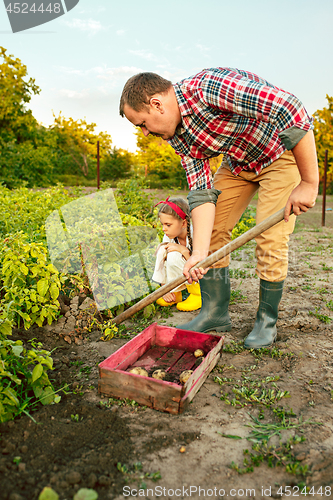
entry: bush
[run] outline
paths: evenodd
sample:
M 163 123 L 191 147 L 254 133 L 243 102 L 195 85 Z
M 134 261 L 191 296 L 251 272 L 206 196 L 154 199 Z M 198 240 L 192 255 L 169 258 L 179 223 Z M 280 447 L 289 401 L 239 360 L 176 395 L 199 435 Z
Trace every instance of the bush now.
M 14 341 L 10 340 L 5 336 L 0 334 L 0 422 L 5 422 L 23 413 L 27 414 L 29 409 L 31 409 L 39 402 L 44 405 L 60 401 L 60 396 L 56 395 L 50 382 L 47 373 L 48 369 L 53 369 L 53 362 L 50 352 L 42 349 L 42 345 L 34 341 L 30 341 L 30 348 L 25 349 L 21 340 Z
M 42 243 L 28 243 L 23 232 L 6 239 L 3 254 L 1 276 L 3 283 L 4 299 L 3 297 L 4 304 L 10 305 L 14 322 L 19 325 L 22 317 L 26 329 L 35 324 L 41 327 L 46 319 L 50 325 L 54 319 L 58 316 L 59 306 L 58 298 L 61 287 L 62 277 L 51 263 L 47 263 L 47 251 Z

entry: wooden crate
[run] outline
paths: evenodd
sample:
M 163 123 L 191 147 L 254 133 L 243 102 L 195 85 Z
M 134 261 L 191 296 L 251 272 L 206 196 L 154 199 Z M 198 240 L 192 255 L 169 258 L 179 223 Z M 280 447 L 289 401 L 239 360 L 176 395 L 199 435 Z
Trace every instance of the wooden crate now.
M 204 382 L 211 371 L 218 362 L 223 345 L 224 337 L 185 330 L 159 325 L 155 322 L 99 364 L 99 378 L 98 389 L 101 394 L 119 398 L 129 398 L 154 409 L 175 414 L 182 413 Z M 127 372 L 134 366 L 140 366 L 146 369 L 149 375 L 156 369 L 163 368 L 171 381 L 161 380 L 134 374 Z M 193 369 L 193 373 L 184 386 L 179 383 L 179 376 L 182 370 Z M 199 364 L 193 353 L 198 347 L 204 351 L 205 359 Z

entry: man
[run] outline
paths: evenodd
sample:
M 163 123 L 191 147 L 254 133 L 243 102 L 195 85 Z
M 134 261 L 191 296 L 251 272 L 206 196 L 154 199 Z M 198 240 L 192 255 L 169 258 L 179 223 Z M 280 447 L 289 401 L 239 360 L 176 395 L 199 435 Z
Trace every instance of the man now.
M 197 331 L 230 331 L 231 325 L 228 309 L 230 294 L 229 257 L 224 258 L 208 270 L 189 270 L 200 260 L 230 241 L 231 231 L 253 196 L 258 190 L 257 223 L 285 206 L 284 221 L 264 233 L 256 239 L 257 273 L 260 279 L 259 306 L 254 327 L 244 344 L 247 349 L 271 346 L 277 337 L 276 322 L 288 265 L 288 240 L 294 228 L 296 216 L 314 206 L 318 190 L 319 179 L 312 120 L 302 104 L 295 96 L 276 87 L 252 73 L 230 68 L 211 68 L 173 85 L 167 80 L 153 73 L 141 73 L 130 78 L 124 87 L 120 103 L 120 114 L 139 127 L 146 136 L 152 134 L 166 139 L 179 155 L 187 176 L 190 192 L 188 196 L 193 224 L 193 253 L 186 263 L 183 272 L 188 279 L 200 280 L 202 307 L 198 316 L 180 328 Z M 213 180 L 209 169 L 209 158 L 224 153 L 223 161 Z

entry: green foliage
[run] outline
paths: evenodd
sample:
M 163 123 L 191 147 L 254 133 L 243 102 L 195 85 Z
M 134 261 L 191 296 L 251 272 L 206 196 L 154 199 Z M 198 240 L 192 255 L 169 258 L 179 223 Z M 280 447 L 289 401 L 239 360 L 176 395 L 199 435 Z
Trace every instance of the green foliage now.
M 12 188 L 23 186 L 31 187 L 38 186 L 48 186 L 53 178 L 53 171 L 55 156 L 54 151 L 50 150 L 49 145 L 41 145 L 36 148 L 32 142 L 26 141 L 20 144 L 12 142 L 7 144 L 7 148 L 3 150 L 0 161 L 0 170 L 1 174 L 0 179 L 7 187 Z
M 231 290 L 230 303 L 229 301 L 230 305 L 231 305 L 242 302 L 246 302 L 247 301 L 247 297 L 243 295 L 239 289 L 235 289 L 237 290 Z
M 333 320 L 327 315 L 326 315 L 319 313 L 319 308 L 317 307 L 316 306 L 315 311 L 309 311 L 309 315 L 314 316 L 321 321 L 327 324 L 328 324 Z
M 156 137 L 152 135 L 144 136 L 141 129 L 137 129 L 135 133 L 137 137 L 137 145 L 138 149 L 137 158 L 137 163 L 141 168 L 140 175 L 144 175 L 151 188 L 159 188 L 163 187 L 176 188 L 185 188 L 187 184 L 185 172 L 181 165 L 180 158 L 175 152 L 173 148 L 165 141 L 159 137 Z
M 285 444 L 281 443 L 277 446 L 269 446 L 265 440 L 262 444 L 259 442 L 252 445 L 253 453 L 249 452 L 247 449 L 242 452 L 245 456 L 243 462 L 244 468 L 239 467 L 236 463 L 232 462 L 230 467 L 235 470 L 240 474 L 251 472 L 253 472 L 254 468 L 260 466 L 261 463 L 266 462 L 269 467 L 284 466 L 286 472 L 296 475 L 306 476 L 308 472 L 308 465 L 302 465 L 295 457 L 293 451 L 294 446 L 304 441 L 305 438 L 297 436 L 289 438 Z
M 41 344 L 34 341 L 30 342 L 31 346 L 25 349 L 21 340 L 14 341 L 10 340 L 4 335 L 0 335 L 0 423 L 9 420 L 22 413 L 26 413 L 39 402 L 44 405 L 60 401 L 60 396 L 56 395 L 50 382 L 47 373 L 48 369 L 53 369 L 53 362 L 50 352 L 45 350 L 41 349 Z
M 8 55 L 6 49 L 0 46 L 0 91 L 1 95 L 0 106 L 0 149 L 2 149 L 5 143 L 14 140 L 20 143 L 33 137 L 37 122 L 33 117 L 31 111 L 26 109 L 26 105 L 30 100 L 32 96 L 40 93 L 40 88 L 35 84 L 35 80 L 31 78 L 27 79 L 27 67 L 17 58 L 15 59 L 13 55 Z
M 250 229 L 255 226 L 256 223 L 255 218 L 255 209 L 252 207 L 247 207 L 239 221 L 234 228 L 232 232 L 232 240 L 236 238 Z
M 42 326 L 45 319 L 51 324 L 54 319 L 58 316 L 59 307 L 58 298 L 61 287 L 61 277 L 53 265 L 47 262 L 47 252 L 42 243 L 28 243 L 24 233 L 20 233 L 7 239 L 3 252 L 1 275 L 3 283 L 4 298 L 3 299 L 5 304 L 11 304 L 11 309 L 13 313 L 13 319 L 18 325 L 22 317 L 26 329 L 35 324 Z
M 141 462 L 135 462 L 133 465 L 129 466 L 125 464 L 118 462 L 117 467 L 118 471 L 122 473 L 125 477 L 126 482 L 138 481 L 139 483 L 138 489 L 139 488 L 144 490 L 147 486 L 144 480 L 149 479 L 155 482 L 161 479 L 161 475 L 159 471 L 154 472 L 150 473 L 149 472 L 143 473 L 143 467 Z
M 151 197 L 144 190 L 147 186 L 145 179 L 135 178 L 129 179 L 118 182 L 114 195 L 116 200 L 119 212 L 123 214 L 129 215 L 137 219 L 141 220 L 144 224 L 152 227 L 156 227 L 157 221 L 152 209 L 152 202 Z
M 22 231 L 26 234 L 30 241 L 45 241 L 45 220 L 54 210 L 72 201 L 75 197 L 81 194 L 71 195 L 61 186 L 59 185 L 43 191 L 35 191 L 25 188 L 21 188 L 14 190 L 10 190 L 4 187 L 0 186 L 0 234 L 5 237 L 12 233 L 16 233 Z
M 290 397 L 290 393 L 287 391 L 283 391 L 278 388 L 275 382 L 280 378 L 278 377 L 266 377 L 266 379 L 260 380 L 255 380 L 242 374 L 242 380 L 237 380 L 216 376 L 213 380 L 221 385 L 233 386 L 230 391 L 221 394 L 221 399 L 228 405 L 243 407 L 255 403 L 269 407 L 277 403 L 283 398 Z M 267 385 L 272 384 L 272 389 Z
M 100 177 L 102 181 L 112 180 L 116 180 L 129 177 L 135 164 L 135 155 L 125 150 L 114 147 L 114 148 L 105 155 L 101 164 Z
M 255 417 L 249 413 L 253 423 L 246 426 L 252 429 L 247 439 L 254 442 L 260 441 L 264 441 L 268 442 L 269 439 L 276 435 L 281 439 L 281 432 L 285 430 L 298 429 L 304 425 L 312 423 L 310 419 L 304 422 L 301 416 L 297 421 L 292 421 L 290 417 L 296 417 L 292 410 L 289 411 L 281 407 L 282 408 L 273 409 L 273 413 L 278 417 L 278 422 L 269 423 L 265 423 L 259 420 Z
M 95 133 L 96 123 L 89 124 L 84 119 L 76 120 L 72 118 L 66 118 L 60 113 L 58 117 L 54 116 L 54 123 L 50 128 L 55 138 L 59 156 L 59 163 L 67 165 L 66 170 L 68 173 L 68 166 L 71 166 L 70 172 L 77 171 L 75 172 L 82 173 L 86 178 L 89 172 L 89 169 L 93 164 L 96 168 L 97 146 L 97 140 L 100 144 L 100 158 L 103 159 L 107 154 L 110 149 L 112 141 L 110 136 L 106 132 Z M 65 173 L 64 168 L 58 167 L 58 173 Z

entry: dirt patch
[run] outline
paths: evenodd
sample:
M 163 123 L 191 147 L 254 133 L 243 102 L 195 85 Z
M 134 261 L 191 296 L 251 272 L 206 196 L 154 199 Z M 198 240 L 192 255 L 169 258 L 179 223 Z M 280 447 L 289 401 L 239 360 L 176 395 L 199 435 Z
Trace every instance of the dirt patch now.
M 36 338 L 53 353 L 56 368 L 49 374 L 58 389 L 67 383 L 70 389 L 58 404 L 41 408 L 31 414 L 35 422 L 27 415 L 0 426 L 1 439 L 0 446 L 1 500 L 35 500 L 46 484 L 57 490 L 60 500 L 71 500 L 79 488 L 95 488 L 100 500 L 130 498 L 137 493 L 148 498 L 252 498 L 284 498 L 290 486 L 291 496 L 308 497 L 300 493 L 306 484 L 309 498 L 332 498 L 333 479 L 333 369 L 332 352 L 333 284 L 333 229 L 328 227 L 304 230 L 305 218 L 292 237 L 290 248 L 290 268 L 281 303 L 278 324 L 278 339 L 274 347 L 259 355 L 242 349 L 241 342 L 252 328 L 258 303 L 258 281 L 254 272 L 253 243 L 233 254 L 231 280 L 234 293 L 230 311 L 233 327 L 226 335 L 226 346 L 218 366 L 211 374 L 184 414 L 175 416 L 140 407 L 134 401 L 119 401 L 101 397 L 97 392 L 98 364 L 127 341 L 125 337 L 102 343 L 99 332 L 93 332 L 78 343 L 67 344 L 59 325 L 27 331 L 16 331 L 14 336 L 26 340 Z M 297 439 L 289 451 L 304 473 L 288 473 L 284 463 L 270 468 L 265 460 L 251 472 L 240 474 L 238 470 L 245 467 L 243 460 L 252 452 L 252 442 L 248 440 L 255 418 L 260 423 L 275 424 L 280 421 L 273 409 L 284 411 L 293 426 L 270 439 L 269 443 L 279 448 L 279 441 L 286 443 L 290 437 Z M 262 387 L 278 392 L 287 391 L 291 397 L 284 397 L 270 406 L 237 396 L 237 391 L 258 389 L 256 394 L 262 394 Z M 181 313 L 173 306 L 173 316 L 165 320 L 159 316 L 151 319 L 160 323 L 178 325 L 194 317 L 198 313 Z M 144 492 L 142 482 L 147 484 L 148 490 Z M 131 496 L 125 484 L 133 490 Z

